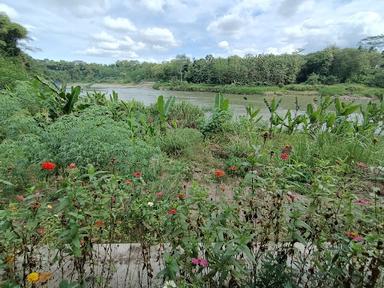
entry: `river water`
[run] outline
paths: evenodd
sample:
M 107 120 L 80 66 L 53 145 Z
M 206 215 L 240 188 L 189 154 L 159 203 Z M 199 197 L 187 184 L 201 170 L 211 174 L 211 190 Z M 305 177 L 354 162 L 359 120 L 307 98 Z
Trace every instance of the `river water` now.
M 91 91 L 95 90 L 109 94 L 113 91 L 117 92 L 121 100 L 136 100 L 147 105 L 155 103 L 159 95 L 163 95 L 166 99 L 171 96 L 176 96 L 176 101 L 187 101 L 203 108 L 209 108 L 213 107 L 216 93 L 206 92 L 173 91 L 161 90 L 155 90 L 149 85 L 131 87 L 120 85 L 97 84 L 85 90 Z M 298 92 L 297 94 L 277 95 L 249 95 L 227 94 L 223 94 L 229 101 L 231 109 L 236 116 L 244 115 L 246 112 L 245 107 L 250 104 L 261 109 L 261 115 L 265 116 L 269 114 L 267 108 L 264 103 L 264 98 L 270 101 L 275 97 L 277 99 L 282 99 L 279 109 L 283 115 L 288 109 L 295 110 L 296 105 L 295 103 L 296 96 L 299 106 L 299 110 L 305 110 L 307 105 L 312 102 L 316 98 L 316 94 L 305 94 Z M 371 99 L 367 98 L 356 98 L 352 100 L 343 100 L 346 101 L 353 101 L 357 103 L 366 103 Z

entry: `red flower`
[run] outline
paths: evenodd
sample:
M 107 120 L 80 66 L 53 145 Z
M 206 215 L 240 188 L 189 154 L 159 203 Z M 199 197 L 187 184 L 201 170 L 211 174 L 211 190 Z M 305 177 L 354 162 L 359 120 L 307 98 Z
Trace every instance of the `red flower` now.
M 180 200 L 184 200 L 186 197 L 186 195 L 182 193 L 179 193 L 177 196 L 178 199 Z
M 233 165 L 229 167 L 228 170 L 231 171 L 237 171 L 237 167 Z
M 43 162 L 41 165 L 41 168 L 44 170 L 51 171 L 55 169 L 56 168 L 56 164 L 52 162 L 48 161 L 45 161 L 47 162 Z
M 77 163 L 70 163 L 68 166 L 69 169 L 75 169 L 77 167 L 76 164 Z
M 18 202 L 23 202 L 25 199 L 23 195 L 16 195 L 16 197 L 15 197 Z
M 221 178 L 221 177 L 225 176 L 225 172 L 224 171 L 220 169 L 216 169 L 214 172 L 214 174 L 217 178 Z
M 169 212 L 166 212 L 170 215 L 175 215 L 177 211 L 176 208 L 173 208 L 167 211 Z
M 284 152 L 280 154 L 280 159 L 285 161 L 289 159 L 289 154 Z
M 142 173 L 138 171 L 137 171 L 132 174 L 135 178 L 140 178 L 142 175 Z

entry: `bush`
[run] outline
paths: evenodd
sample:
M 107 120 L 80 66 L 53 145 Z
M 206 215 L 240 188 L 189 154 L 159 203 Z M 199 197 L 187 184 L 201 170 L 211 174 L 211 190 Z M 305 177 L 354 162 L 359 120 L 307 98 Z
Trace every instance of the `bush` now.
M 6 191 L 11 189 L 13 190 L 24 189 L 37 181 L 32 181 L 39 175 L 40 169 L 40 162 L 51 158 L 47 150 L 46 144 L 42 143 L 39 136 L 29 134 L 20 136 L 17 140 L 6 140 L 0 144 L 0 179 L 5 180 L 15 185 L 11 187 L 6 187 L 0 183 L 0 188 Z
M 27 110 L 33 115 L 41 111 L 42 108 L 44 107 L 42 101 L 38 96 L 38 92 L 34 86 L 29 82 L 22 81 L 18 81 L 15 83 L 15 87 L 12 91 L 12 96 L 17 99 L 20 103 L 20 105 L 23 109 Z
M 7 119 L 1 122 L 0 131 L 0 139 L 15 139 L 19 136 L 25 134 L 32 134 L 39 135 L 42 130 L 38 125 L 33 117 L 27 115 L 19 114 L 15 114 Z
M 2 93 L 0 93 L 0 123 L 5 120 L 7 119 L 17 112 L 21 111 L 22 109 L 19 101 L 8 94 Z
M 27 74 L 22 66 L 19 59 L 15 58 L 5 58 L 0 55 L 0 90 L 6 88 L 10 88 L 14 87 L 17 81 L 20 80 L 27 80 Z
M 178 156 L 188 154 L 195 145 L 199 144 L 202 140 L 202 134 L 197 130 L 189 128 L 176 128 L 178 129 L 168 130 L 167 134 L 161 137 L 159 145 L 160 145 L 161 150 L 169 155 Z
M 320 82 L 321 78 L 320 80 L 320 75 L 316 74 L 317 73 L 312 73 L 312 75 L 311 73 L 306 81 L 306 85 L 307 84 L 313 85 L 320 84 L 321 80 Z
M 175 123 L 177 127 L 183 128 L 197 128 L 203 120 L 204 114 L 201 108 L 190 103 L 183 101 L 172 106 L 169 116 L 169 120 L 171 123 Z
M 137 170 L 148 169 L 153 158 L 160 154 L 158 150 L 141 141 L 133 142 L 131 139 L 131 133 L 127 124 L 122 122 L 117 122 L 105 116 L 100 116 L 86 117 L 86 115 L 79 117 L 71 115 L 62 117 L 48 128 L 43 138 L 47 142 L 50 151 L 55 154 L 54 161 L 61 165 L 65 166 L 74 161 L 78 166 L 84 166 L 91 164 L 99 168 L 104 169 L 116 170 L 121 173 L 126 174 L 131 173 Z

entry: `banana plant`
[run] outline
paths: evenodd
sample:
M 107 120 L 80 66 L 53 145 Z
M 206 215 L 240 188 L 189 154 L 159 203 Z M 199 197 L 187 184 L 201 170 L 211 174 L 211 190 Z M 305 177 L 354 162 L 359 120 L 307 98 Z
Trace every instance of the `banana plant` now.
M 352 103 L 343 102 L 338 99 L 340 98 L 335 98 L 334 103 L 335 103 L 336 113 L 337 117 L 346 117 L 357 111 L 359 109 L 360 105 Z
M 265 99 L 263 99 L 266 106 L 270 113 L 270 117 L 269 119 L 270 125 L 269 132 L 272 133 L 274 127 L 276 127 L 283 124 L 284 121 L 283 120 L 277 113 L 277 111 L 281 103 L 282 99 L 279 99 L 277 102 L 275 98 L 272 99 L 270 103 L 264 98 Z
M 170 99 L 169 97 L 165 103 L 164 98 L 162 95 L 158 97 L 156 105 L 157 110 L 159 114 L 160 122 L 163 129 L 164 127 L 165 122 L 166 123 L 171 109 L 175 102 L 175 96 L 171 96 Z
M 224 96 L 220 93 L 216 95 L 215 100 L 215 110 L 220 111 L 228 111 L 229 109 L 229 100 L 224 98 Z
M 317 105 L 311 103 L 307 105 L 306 111 L 306 115 L 309 121 L 304 128 L 307 130 L 308 129 L 317 129 L 321 128 L 325 124 L 330 127 L 334 124 L 335 117 L 335 113 L 328 113 L 327 110 L 332 103 L 332 101 L 331 97 L 327 96 L 328 97 L 321 97 L 317 100 L 318 104 Z
M 283 120 L 283 126 L 287 128 L 287 130 L 288 134 L 292 134 L 296 129 L 300 127 L 300 125 L 306 126 L 307 122 L 307 118 L 306 115 L 293 115 L 291 111 L 292 110 L 288 110 Z
M 255 108 L 254 106 L 250 105 L 249 105 L 244 108 L 246 108 L 246 112 L 248 116 L 250 121 L 255 124 L 259 122 L 262 118 L 262 116 L 258 116 L 260 112 L 260 108 Z
M 60 87 L 54 83 L 50 82 L 45 79 L 41 78 L 40 76 L 36 76 L 36 78 L 40 83 L 46 87 L 52 92 L 51 97 L 48 97 L 49 106 L 49 114 L 50 118 L 54 120 L 60 116 L 65 114 L 69 114 L 73 112 L 75 108 L 75 104 L 78 102 L 81 91 L 80 86 L 71 87 L 70 93 L 67 90 L 66 85 L 63 85 Z

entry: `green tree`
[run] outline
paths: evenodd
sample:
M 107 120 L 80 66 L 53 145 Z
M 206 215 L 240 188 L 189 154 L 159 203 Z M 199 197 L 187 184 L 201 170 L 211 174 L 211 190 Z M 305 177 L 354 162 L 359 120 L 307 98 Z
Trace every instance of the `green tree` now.
M 21 51 L 18 45 L 18 41 L 27 37 L 27 30 L 22 26 L 16 23 L 10 21 L 8 16 L 0 13 L 0 50 L 3 55 L 10 56 L 18 56 Z

